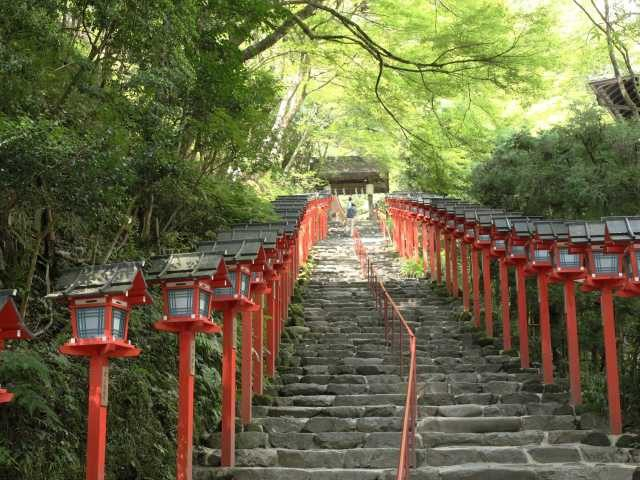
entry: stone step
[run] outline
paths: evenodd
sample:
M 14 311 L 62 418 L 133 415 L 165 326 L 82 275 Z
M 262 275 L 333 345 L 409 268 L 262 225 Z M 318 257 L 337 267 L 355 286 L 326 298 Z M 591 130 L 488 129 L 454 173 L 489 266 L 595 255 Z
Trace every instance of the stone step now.
M 311 468 L 354 469 L 372 469 L 391 468 L 397 466 L 399 454 L 399 448 L 364 448 L 307 450 L 291 449 L 252 448 L 252 449 L 236 449 L 236 467 L 280 467 L 313 469 Z M 220 466 L 220 450 L 201 448 L 199 453 L 204 458 L 200 465 L 215 466 Z
M 469 464 L 447 467 L 423 467 L 411 471 L 411 479 L 420 480 L 637 480 L 640 474 L 637 466 L 629 465 L 605 464 L 544 464 L 540 465 L 528 464 L 499 464 L 484 463 L 480 464 Z M 264 467 L 242 467 L 226 468 L 194 467 L 193 480 L 361 480 L 394 480 L 396 471 L 392 469 L 352 469 Z
M 194 467 L 193 480 L 308 480 L 391 480 L 395 478 L 392 471 L 387 471 L 380 469 L 330 469 L 284 468 L 280 467 L 276 468 L 265 468 L 261 467 L 253 468 L 216 468 Z
M 236 449 L 267 448 L 302 450 L 335 449 L 368 448 L 398 448 L 401 440 L 401 432 L 331 432 L 309 433 L 271 433 L 246 431 L 236 433 Z M 207 440 L 206 444 L 207 448 L 220 449 L 220 434 L 216 433 Z M 420 435 L 416 435 L 416 447 L 422 448 L 422 441 Z
M 331 400 L 333 406 L 357 406 L 380 405 L 404 405 L 406 397 L 404 393 L 374 393 L 352 394 L 325 395 L 328 385 L 304 384 L 289 384 L 280 389 L 281 397 L 275 398 L 283 398 L 290 397 L 300 402 L 307 395 L 311 401 L 317 400 L 319 402 Z M 335 384 L 332 389 L 337 390 L 342 386 Z M 323 391 L 316 390 L 316 387 L 324 387 Z M 312 389 L 303 389 L 298 387 L 315 387 Z M 295 391 L 289 387 L 296 387 Z M 309 393 L 313 391 L 317 391 L 317 393 Z
M 280 420 L 284 418 L 295 420 L 297 424 L 306 419 L 315 418 L 344 418 L 348 419 L 367 418 L 374 418 L 401 417 L 403 413 L 403 407 L 395 405 L 377 405 L 373 406 L 344 406 L 316 407 L 310 406 L 306 407 L 290 406 L 253 406 L 254 418 L 261 419 L 259 423 L 264 423 L 264 419 Z
M 577 419 L 572 415 L 533 415 L 528 416 L 482 417 L 433 417 L 420 420 L 417 427 L 419 432 L 472 433 L 511 432 L 522 430 L 569 430 L 577 427 Z

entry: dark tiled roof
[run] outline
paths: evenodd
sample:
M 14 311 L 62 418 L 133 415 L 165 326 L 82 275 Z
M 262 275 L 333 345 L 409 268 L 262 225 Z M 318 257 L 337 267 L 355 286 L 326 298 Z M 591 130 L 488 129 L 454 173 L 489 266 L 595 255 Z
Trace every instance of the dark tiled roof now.
M 221 273 L 226 277 L 226 268 L 223 257 L 221 255 L 205 252 L 191 252 L 154 257 L 150 261 L 147 271 L 147 278 L 151 281 L 191 278 L 213 278 Z
M 102 294 L 109 295 L 123 294 L 133 288 L 137 275 L 141 272 L 143 264 L 139 262 L 121 262 L 101 265 L 87 266 L 67 271 L 60 276 L 54 285 L 54 292 L 47 296 L 47 298 L 57 298 L 79 296 L 89 296 Z

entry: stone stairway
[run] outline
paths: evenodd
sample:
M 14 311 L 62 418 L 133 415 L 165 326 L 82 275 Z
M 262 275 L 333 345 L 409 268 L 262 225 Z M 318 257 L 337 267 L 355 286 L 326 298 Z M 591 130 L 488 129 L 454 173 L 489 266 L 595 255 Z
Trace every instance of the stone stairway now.
M 399 374 L 398 357 L 386 348 L 382 321 L 360 273 L 350 238 L 334 228 L 331 237 L 317 246 L 313 254 L 317 264 L 304 298 L 305 332 L 303 338 L 287 348 L 295 354 L 280 370 L 270 396 L 262 398 L 263 405 L 254 405 L 254 422 L 237 435 L 237 465 L 233 468 L 220 468 L 215 435 L 197 454 L 194 479 L 283 480 L 394 480 L 398 459 L 406 384 Z M 569 404 L 565 381 L 544 387 L 537 369 L 521 370 L 518 358 L 501 354 L 493 347 L 475 345 L 469 323 L 459 319 L 459 304 L 437 294 L 425 281 L 399 279 L 399 261 L 384 248 L 373 225 L 365 225 L 361 234 L 386 278 L 387 289 L 416 333 L 420 415 L 416 445 L 416 468 L 410 477 L 428 480 L 539 480 L 589 479 L 606 480 L 640 479 L 637 464 L 640 451 L 611 445 L 632 446 L 632 437 L 613 438 L 588 426 Z

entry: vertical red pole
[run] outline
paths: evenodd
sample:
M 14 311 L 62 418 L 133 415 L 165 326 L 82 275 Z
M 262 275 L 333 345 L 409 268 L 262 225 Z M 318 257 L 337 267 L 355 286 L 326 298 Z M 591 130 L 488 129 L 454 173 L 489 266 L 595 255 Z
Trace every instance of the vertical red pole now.
M 565 280 L 564 285 L 564 293 L 567 337 L 567 345 L 569 361 L 569 370 L 571 397 L 573 406 L 582 404 L 581 393 L 580 362 L 579 349 L 579 337 L 576 313 L 575 292 L 575 283 L 571 280 Z
M 403 258 L 406 254 L 406 241 L 405 222 L 404 213 L 399 213 L 400 237 L 399 236 L 400 253 Z
M 445 281 L 446 287 L 450 294 L 452 294 L 452 280 L 451 257 L 449 235 L 445 232 L 443 232 L 443 239 L 445 254 Z
M 422 251 L 423 261 L 423 270 L 426 276 L 428 269 L 428 247 L 427 230 L 426 223 L 422 223 L 421 228 Z
M 479 251 L 472 247 L 471 258 L 472 262 L 472 266 L 473 298 L 473 306 L 474 322 L 476 327 L 479 328 L 481 323 L 480 292 L 480 284 Z
M 264 304 L 264 294 L 260 294 L 256 296 L 255 301 L 259 308 L 257 311 L 253 312 L 253 348 L 255 352 L 255 356 L 253 364 L 253 392 L 258 395 L 262 395 L 264 386 L 263 381 L 264 368 L 263 364 L 264 360 L 264 353 L 263 349 L 264 343 L 263 335 L 264 329 L 263 321 L 264 322 L 263 312 Z
M 106 429 L 108 396 L 108 358 L 101 355 L 90 357 L 89 378 L 88 415 L 87 446 L 86 480 L 104 480 L 105 475 Z
M 452 283 L 452 292 L 454 297 L 458 297 L 459 295 L 458 265 L 457 242 L 456 238 L 452 233 L 451 238 L 451 261 Z
M 468 251 L 468 246 L 465 242 L 461 242 L 462 270 L 462 275 L 461 282 L 462 280 L 463 302 L 463 307 L 465 312 L 470 312 L 470 301 L 469 278 Z
M 613 297 L 612 288 L 606 287 L 601 290 L 601 310 L 603 325 L 607 385 L 607 389 L 611 434 L 622 434 L 622 421 L 620 397 L 619 376 L 617 354 L 617 346 Z
M 437 275 L 436 262 L 436 244 L 435 229 L 434 225 L 429 225 L 428 230 L 429 228 L 429 249 L 430 253 L 429 256 L 430 263 L 429 261 L 430 275 L 432 280 L 436 279 Z
M 440 232 L 438 227 L 434 225 L 435 245 L 436 275 L 436 279 L 438 283 L 442 283 L 442 264 L 441 253 Z
M 413 232 L 414 242 L 413 257 L 416 259 L 420 258 L 419 257 L 419 229 L 418 220 L 414 218 L 413 223 Z
M 178 410 L 177 453 L 177 463 L 176 476 L 177 480 L 191 480 L 192 476 L 193 440 L 193 427 L 194 405 L 193 401 L 194 387 L 195 333 L 190 330 L 184 330 L 179 333 L 179 387 Z
M 271 291 L 267 296 L 267 313 L 270 319 L 267 325 L 267 348 L 266 365 L 267 375 L 272 378 L 275 374 L 276 346 L 276 326 L 278 321 L 277 317 L 276 294 L 278 287 L 278 281 L 273 280 L 271 287 Z
M 539 272 L 537 276 L 538 280 L 539 309 L 540 321 L 540 331 L 541 349 L 543 372 L 543 380 L 545 384 L 554 384 L 553 371 L 553 358 L 549 309 L 548 298 L 548 276 L 543 272 Z
M 499 260 L 499 275 L 501 304 L 501 310 L 503 333 L 503 350 L 511 350 L 512 346 L 510 315 L 510 296 L 508 279 L 508 266 L 507 261 L 504 257 Z
M 406 256 L 407 258 L 411 258 L 413 253 L 413 234 L 412 221 L 410 217 L 407 217 L 406 221 L 406 225 L 407 243 Z
M 230 309 L 224 309 L 223 320 L 223 353 L 222 396 L 222 421 L 221 444 L 221 465 L 227 467 L 235 466 L 235 430 L 236 408 L 236 378 L 235 313 Z
M 519 262 L 516 266 L 516 284 L 517 292 L 518 314 L 519 344 L 521 367 L 524 368 L 529 368 L 530 364 L 529 353 L 528 326 L 528 321 L 526 295 L 526 288 L 525 265 Z
M 241 398 L 241 420 L 243 425 L 247 425 L 251 423 L 252 417 L 251 413 L 253 387 L 252 386 L 253 346 L 252 323 L 251 312 L 243 311 L 241 315 L 242 322 L 241 363 L 241 389 L 242 393 Z
M 484 248 L 482 251 L 483 271 L 483 293 L 485 309 L 485 322 L 486 334 L 490 337 L 494 337 L 493 318 L 493 304 L 491 278 L 490 257 L 490 252 L 488 248 Z

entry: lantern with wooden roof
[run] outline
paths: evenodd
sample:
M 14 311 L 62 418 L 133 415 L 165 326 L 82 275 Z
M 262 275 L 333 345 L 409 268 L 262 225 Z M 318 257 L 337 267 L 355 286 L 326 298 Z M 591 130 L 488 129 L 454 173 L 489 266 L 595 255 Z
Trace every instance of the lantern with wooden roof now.
M 230 230 L 232 231 L 219 232 L 217 236 L 217 240 L 222 242 L 235 241 L 257 241 L 261 243 L 265 253 L 265 257 L 262 269 L 255 268 L 252 272 L 251 283 L 252 291 L 260 294 L 267 293 L 268 286 L 277 274 L 275 270 L 275 264 L 282 264 L 283 257 L 281 252 L 278 247 L 279 243 L 279 236 L 277 231 L 273 230 L 258 231 L 250 230 Z M 206 241 L 200 243 L 198 249 L 206 251 L 216 241 Z
M 511 231 L 507 241 L 507 255 L 511 263 L 519 263 L 528 264 L 529 260 L 529 243 L 535 232 L 533 221 L 528 218 L 510 220 L 511 227 Z
M 62 352 L 69 355 L 89 356 L 99 354 L 106 354 L 110 357 L 127 356 L 135 356 L 140 353 L 128 340 L 128 325 L 131 310 L 133 306 L 148 304 L 152 303 L 142 271 L 142 264 L 135 262 L 123 262 L 110 264 L 82 267 L 65 273 L 55 282 L 54 291 L 47 298 L 68 302 L 71 315 L 72 339 L 60 348 Z
M 492 240 L 491 247 L 491 255 L 497 258 L 508 258 L 507 251 L 507 240 L 511 231 L 511 222 L 513 217 L 509 215 L 496 214 L 492 216 L 492 223 L 491 236 Z
M 132 345 L 128 338 L 128 326 L 130 313 L 133 306 L 150 304 L 151 300 L 142 271 L 142 263 L 132 262 L 124 262 L 83 267 L 63 274 L 55 283 L 55 291 L 47 297 L 67 302 L 71 313 L 72 339 L 60 348 L 61 352 L 68 355 L 89 357 L 89 383 L 86 480 L 104 480 L 107 422 L 107 413 L 109 390 L 109 358 L 114 357 L 133 357 L 139 355 L 140 350 Z
M 498 214 L 504 212 L 487 209 L 478 209 L 474 212 L 476 213 L 475 224 L 474 247 L 477 249 L 490 250 L 492 245 L 492 239 L 491 235 L 492 231 L 492 215 Z
M 218 241 L 206 244 L 201 244 L 200 248 L 207 252 L 223 256 L 228 266 L 229 287 L 215 287 L 213 301 L 221 310 L 230 302 L 235 303 L 234 308 L 238 310 L 250 309 L 255 307 L 251 299 L 252 272 L 263 272 L 266 261 L 266 255 L 260 240 L 231 240 L 229 241 Z
M 547 239 L 551 245 L 551 254 L 553 270 L 551 276 L 553 280 L 559 281 L 570 280 L 574 281 L 583 278 L 585 274 L 584 256 L 581 251 L 572 249 L 569 244 L 569 222 L 561 221 L 552 221 L 544 223 L 537 222 L 538 235 Z
M 619 249 L 624 249 L 623 263 L 625 280 L 622 286 L 616 293 L 617 296 L 626 297 L 636 296 L 640 295 L 640 217 L 607 217 L 603 219 L 606 225 L 607 242 L 612 250 L 614 245 Z
M 214 288 L 224 288 L 229 286 L 231 282 L 224 259 L 221 255 L 205 252 L 189 252 L 156 257 L 151 259 L 147 272 L 147 277 L 150 283 L 161 285 L 163 297 L 163 318 L 154 325 L 159 330 L 174 332 L 179 332 L 185 329 L 208 333 L 220 332 L 220 327 L 211 320 Z
M 583 289 L 588 290 L 597 290 L 603 288 L 619 288 L 625 283 L 624 264 L 625 244 L 618 242 L 607 242 L 606 222 L 602 221 L 585 221 L 583 222 L 570 222 L 569 227 L 570 248 L 572 252 L 583 253 L 585 259 L 586 275 L 584 280 Z
M 17 291 L 10 289 L 0 290 L 0 351 L 4 350 L 4 342 L 8 340 L 28 340 L 34 336 L 25 325 L 19 310 L 15 302 Z M 0 404 L 9 402 L 13 399 L 14 395 L 5 389 L 0 388 Z

